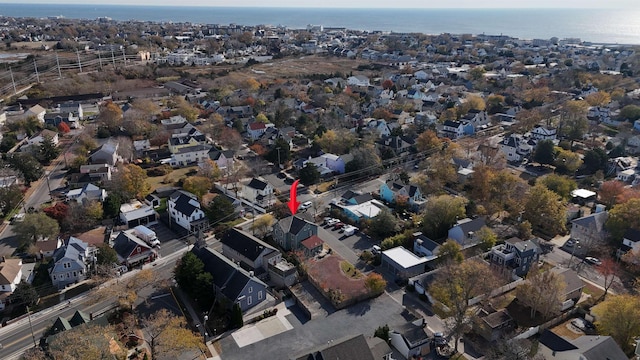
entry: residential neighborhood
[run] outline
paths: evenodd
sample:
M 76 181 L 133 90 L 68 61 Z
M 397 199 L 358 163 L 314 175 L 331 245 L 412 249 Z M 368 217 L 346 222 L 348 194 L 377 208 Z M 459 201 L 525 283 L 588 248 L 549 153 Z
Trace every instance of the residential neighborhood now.
M 164 359 L 482 359 L 629 359 L 639 355 L 640 299 L 636 293 L 640 259 L 640 84 L 637 46 L 593 44 L 575 39 L 520 39 L 502 35 L 411 34 L 313 26 L 295 30 L 281 26 L 203 25 L 182 23 L 1 17 L 0 35 L 16 62 L 14 80 L 3 78 L 1 119 L 0 232 L 0 358 L 48 359 L 93 358 Z M 26 64 L 54 66 L 56 76 L 33 81 Z

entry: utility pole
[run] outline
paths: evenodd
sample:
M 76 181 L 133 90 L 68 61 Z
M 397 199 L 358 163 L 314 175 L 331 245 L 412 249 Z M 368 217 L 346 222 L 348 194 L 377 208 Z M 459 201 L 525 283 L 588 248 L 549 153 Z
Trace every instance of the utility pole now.
M 14 77 L 12 72 L 12 68 L 9 68 L 11 77 L 11 81 L 13 86 L 14 92 L 14 94 L 17 94 L 16 86 L 15 84 Z
M 280 147 L 276 147 L 277 152 L 278 156 L 278 167 L 280 171 L 281 168 L 281 166 L 280 151 L 281 148 Z
M 82 72 L 82 67 L 80 58 L 79 54 L 79 50 L 78 49 L 76 50 L 77 54 L 78 64 L 80 72 L 81 74 Z
M 34 65 L 37 81 L 39 84 L 40 82 L 39 75 L 37 65 L 35 58 L 34 59 Z
M 122 49 L 123 55 L 123 67 L 126 67 L 126 55 L 124 45 Z
M 60 65 L 59 62 L 59 58 L 57 52 L 55 53 L 56 57 L 56 65 L 58 70 L 59 78 L 60 79 L 62 78 L 61 73 Z
M 110 46 L 111 48 L 112 62 L 115 70 L 116 67 L 115 59 L 114 54 L 113 47 L 112 45 Z
M 29 324 L 33 341 L 34 345 L 34 347 L 37 347 L 37 344 L 33 330 L 33 328 L 30 315 L 30 310 L 28 306 L 26 308 L 27 311 Z
M 99 65 L 101 70 L 103 69 L 101 57 L 101 55 L 100 51 L 98 51 L 99 61 Z

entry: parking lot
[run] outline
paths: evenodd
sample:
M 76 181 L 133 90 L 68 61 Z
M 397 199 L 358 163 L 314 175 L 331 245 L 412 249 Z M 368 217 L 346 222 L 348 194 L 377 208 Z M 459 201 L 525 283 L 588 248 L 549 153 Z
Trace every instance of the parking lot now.
M 345 235 L 343 229 L 345 227 L 339 228 L 335 228 L 334 225 L 325 225 L 320 219 L 318 233 L 320 238 L 324 240 L 331 248 L 346 260 L 357 266 L 359 262 L 359 257 L 360 253 L 366 250 L 370 250 L 375 243 L 367 236 L 363 234 L 358 230 L 352 235 Z

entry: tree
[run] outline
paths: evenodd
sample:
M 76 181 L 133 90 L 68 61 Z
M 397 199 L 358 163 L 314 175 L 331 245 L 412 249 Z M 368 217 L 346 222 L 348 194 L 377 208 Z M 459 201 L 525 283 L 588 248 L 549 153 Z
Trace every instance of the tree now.
M 203 350 L 203 345 L 199 336 L 189 329 L 183 319 L 174 315 L 165 309 L 161 309 L 144 320 L 145 340 L 149 345 L 151 350 L 151 359 L 159 358 L 161 354 L 166 358 L 178 356 L 190 350 Z
M 231 326 L 234 328 L 241 328 L 244 324 L 242 311 L 239 304 L 238 303 L 234 303 L 231 314 Z
M 438 261 L 445 264 L 451 262 L 459 264 L 464 261 L 464 256 L 462 252 L 462 248 L 454 239 L 449 239 L 441 245 L 438 251 Z
M 393 115 L 390 111 L 385 108 L 381 107 L 375 109 L 372 113 L 372 117 L 376 119 L 383 119 L 387 121 L 391 119 Z
M 69 133 L 70 131 L 70 127 L 64 122 L 60 122 L 57 127 L 58 131 L 64 134 Z
M 57 221 L 49 217 L 43 213 L 34 213 L 32 214 L 26 214 L 23 221 L 20 222 L 14 226 L 14 230 L 18 238 L 23 245 L 27 245 L 32 244 L 39 240 L 57 236 L 61 232 Z
M 0 216 L 6 216 L 18 206 L 22 200 L 23 196 L 22 191 L 18 185 L 13 184 L 7 187 L 0 187 Z
M 315 164 L 308 162 L 299 172 L 300 181 L 303 185 L 308 186 L 316 183 L 320 180 L 321 176 Z
M 487 251 L 491 249 L 496 244 L 497 240 L 497 236 L 494 231 L 484 225 L 481 229 L 476 232 L 476 235 L 480 242 L 480 247 L 483 251 Z
M 597 272 L 603 277 L 604 283 L 604 292 L 599 300 L 605 300 L 609 290 L 614 283 L 616 279 L 621 273 L 621 268 L 619 263 L 615 260 L 609 257 L 602 259 L 602 260 L 600 265 L 596 267 Z
M 18 284 L 16 288 L 10 296 L 11 303 L 15 305 L 30 307 L 36 304 L 39 298 L 39 296 L 34 286 L 24 280 Z
M 262 237 L 266 235 L 275 222 L 275 219 L 273 215 L 267 213 L 257 218 L 253 221 L 251 225 L 251 229 L 254 233 L 257 232 L 258 236 Z
M 60 223 L 66 218 L 69 212 L 69 206 L 63 202 L 59 202 L 49 207 L 43 208 L 43 212 L 48 216 L 54 219 Z
M 196 121 L 200 113 L 198 109 L 196 108 L 182 97 L 175 96 L 170 100 L 174 108 L 172 112 L 173 115 L 179 115 L 183 117 L 190 122 Z
M 118 260 L 117 254 L 115 250 L 107 244 L 105 243 L 98 245 L 98 251 L 96 257 L 96 261 L 98 265 L 106 265 L 117 264 Z
M 598 197 L 600 202 L 605 205 L 610 209 L 619 202 L 620 196 L 624 193 L 625 189 L 625 183 L 615 180 L 610 180 L 602 183 L 598 192 Z
M 381 86 L 382 84 L 383 89 L 385 89 L 385 90 L 393 88 L 394 84 L 392 80 L 390 79 L 386 79 L 382 82 Z
M 123 192 L 129 198 L 133 198 L 142 199 L 150 193 L 151 189 L 147 181 L 147 176 L 146 171 L 137 165 L 133 164 L 127 164 L 122 166 L 121 166 L 116 176 L 116 184 L 118 184 L 119 190 Z
M 26 350 L 20 359 L 23 360 L 47 360 L 49 359 L 43 350 L 39 347 L 35 347 Z
M 607 170 L 608 158 L 606 151 L 600 148 L 594 148 L 587 151 L 584 155 L 583 162 L 585 169 L 588 174 L 593 174 L 599 170 L 603 171 Z
M 565 108 L 567 116 L 565 116 L 561 124 L 562 128 L 562 133 L 566 135 L 573 140 L 581 139 L 588 127 L 587 119 L 586 116 L 588 108 L 586 101 L 580 100 L 570 100 L 565 104 Z
M 429 198 L 425 207 L 423 221 L 423 230 L 428 237 L 432 239 L 440 239 L 447 235 L 448 231 L 457 220 L 465 217 L 466 213 L 465 207 L 466 203 L 465 199 L 461 197 L 455 197 L 448 195 L 442 195 L 435 197 Z
M 609 93 L 605 91 L 598 91 L 598 92 L 590 94 L 585 97 L 585 101 L 591 106 L 598 106 L 600 107 L 605 106 L 611 102 L 611 97 Z
M 210 225 L 214 225 L 220 222 L 225 221 L 232 220 L 232 217 L 235 213 L 235 209 L 233 205 L 226 196 L 221 195 L 217 195 L 209 204 L 205 209 L 205 211 L 210 221 Z
M 566 217 L 565 202 L 561 200 L 557 194 L 540 184 L 538 184 L 530 189 L 525 198 L 523 218 L 531 223 L 533 228 L 544 232 L 551 235 L 559 234 L 565 230 Z
M 388 343 L 390 341 L 389 334 L 390 329 L 388 325 L 386 324 L 383 326 L 381 326 L 376 329 L 374 333 L 374 336 L 379 338 L 383 340 Z
M 33 155 L 26 153 L 12 153 L 6 155 L 6 159 L 10 166 L 12 168 L 21 173 L 27 187 L 31 182 L 38 180 L 44 173 L 43 167 Z
M 176 281 L 180 287 L 182 289 L 194 299 L 199 299 L 201 304 L 206 304 L 208 300 L 212 300 L 211 289 L 213 279 L 210 273 L 206 272 L 204 269 L 204 264 L 196 255 L 191 252 L 187 252 L 176 265 L 174 272 Z
M 379 238 L 383 239 L 395 233 L 396 225 L 396 218 L 392 215 L 390 211 L 383 209 L 374 217 L 369 221 L 368 226 L 371 235 L 375 236 Z
M 526 192 L 528 187 L 526 183 L 520 178 L 507 170 L 503 170 L 496 173 L 490 179 L 490 192 L 489 199 L 487 203 L 487 209 L 489 214 L 493 214 L 501 211 L 505 211 L 512 215 L 519 214 L 523 207 L 522 194 Z
M 469 71 L 469 75 L 471 79 L 471 80 L 475 81 L 482 80 L 486 71 L 483 66 L 476 66 Z
M 635 198 L 616 205 L 609 211 L 609 216 L 606 223 L 606 227 L 612 238 L 617 241 L 621 241 L 626 230 L 630 228 L 639 229 L 640 227 L 640 217 L 637 215 L 640 214 L 640 199 Z
M 534 161 L 543 164 L 549 164 L 547 165 L 553 164 L 555 157 L 555 150 L 553 142 L 550 140 L 543 140 L 538 142 L 534 154 Z
M 122 125 L 123 121 L 122 111 L 120 107 L 116 104 L 110 101 L 103 105 L 100 109 L 99 122 L 100 120 L 101 125 L 107 129 L 112 133 L 117 132 Z
M 116 357 L 126 356 L 126 353 L 119 352 L 115 354 L 111 354 L 111 341 L 117 338 L 113 327 L 97 325 L 92 322 L 78 326 L 68 330 L 57 333 L 48 344 L 48 352 L 52 359 L 83 359 L 110 360 Z M 124 345 L 120 344 L 119 349 L 125 349 Z
M 495 279 L 491 270 L 488 265 L 480 261 L 474 260 L 469 260 L 459 264 L 455 263 L 451 263 L 441 268 L 432 284 L 431 283 L 430 292 L 434 299 L 446 306 L 445 312 L 449 317 L 447 321 L 454 339 L 456 352 L 460 337 L 469 330 L 474 315 L 468 300 L 486 293 L 492 290 L 495 283 Z
M 355 135 L 347 130 L 334 129 L 330 129 L 321 134 L 320 136 L 316 135 L 313 142 L 322 149 L 326 153 L 341 155 L 347 153 L 355 145 L 356 141 Z
M 577 169 L 581 167 L 583 162 L 579 154 L 576 153 L 569 150 L 565 150 L 561 148 L 556 148 L 556 152 L 554 165 L 556 166 L 556 172 L 567 174 L 573 174 Z
M 620 117 L 631 122 L 640 119 L 640 106 L 636 105 L 625 105 L 620 111 Z
M 560 305 L 564 300 L 564 282 L 558 274 L 549 270 L 541 272 L 539 268 L 534 265 L 530 269 L 525 282 L 518 286 L 516 290 L 518 301 L 525 306 L 530 307 L 530 317 L 534 320 L 536 312 L 540 312 L 543 318 L 546 319 L 553 315 L 558 314 L 561 310 Z
M 190 176 L 185 179 L 183 183 L 183 189 L 195 195 L 198 199 L 202 199 L 202 196 L 206 194 L 210 191 L 212 184 L 211 180 L 209 178 L 202 176 Z
M 345 165 L 345 172 L 348 173 L 359 171 L 363 172 L 359 175 L 372 174 L 376 174 L 380 172 L 382 162 L 372 145 L 367 145 L 352 149 L 350 153 L 354 158 Z
M 442 147 L 443 141 L 439 138 L 435 132 L 431 130 L 427 130 L 420 134 L 416 140 L 416 148 L 421 152 L 429 151 L 435 149 L 441 149 Z
M 291 151 L 288 143 L 283 139 L 280 138 L 275 141 L 275 143 L 269 152 L 265 156 L 266 160 L 279 165 L 285 164 L 291 160 Z
M 577 189 L 577 184 L 574 180 L 567 177 L 555 174 L 550 174 L 550 175 L 540 178 L 536 181 L 544 185 L 548 189 L 553 191 L 565 200 L 569 200 L 571 198 L 571 194 L 573 190 Z
M 595 324 L 601 335 L 610 335 L 621 347 L 624 351 L 629 351 L 632 347 L 634 337 L 640 332 L 640 297 L 633 295 L 625 294 L 610 297 L 596 307 L 591 310 L 597 317 Z
M 105 219 L 111 219 L 118 216 L 122 202 L 122 197 L 117 194 L 111 193 L 113 194 L 109 194 L 103 203 L 103 215 Z
M 379 274 L 372 272 L 366 277 L 365 282 L 365 286 L 368 291 L 370 295 L 375 296 L 379 295 L 383 293 L 386 286 L 386 282 L 383 277 Z

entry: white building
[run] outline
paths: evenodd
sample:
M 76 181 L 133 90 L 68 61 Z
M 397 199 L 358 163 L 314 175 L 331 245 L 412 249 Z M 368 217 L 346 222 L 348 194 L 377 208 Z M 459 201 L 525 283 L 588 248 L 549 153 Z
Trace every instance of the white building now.
M 201 207 L 200 203 L 195 195 L 186 191 L 178 190 L 170 196 L 167 202 L 171 224 L 176 224 L 188 231 L 193 232 L 200 228 L 201 225 L 206 225 L 206 216 Z

